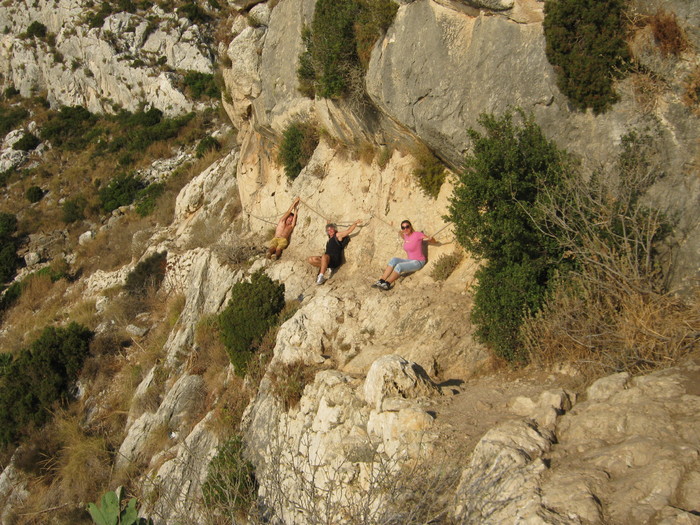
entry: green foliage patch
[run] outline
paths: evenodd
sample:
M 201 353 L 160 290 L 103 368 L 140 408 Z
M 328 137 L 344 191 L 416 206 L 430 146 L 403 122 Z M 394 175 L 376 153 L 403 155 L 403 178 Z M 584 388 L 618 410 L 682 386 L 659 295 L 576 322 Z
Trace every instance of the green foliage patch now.
M 419 165 L 414 169 L 413 173 L 424 193 L 434 199 L 438 197 L 441 188 L 446 178 L 446 171 L 444 166 L 434 153 L 426 147 L 420 147 L 416 153 L 416 159 Z
M 149 185 L 137 194 L 136 211 L 141 217 L 149 216 L 156 208 L 158 198 L 165 192 L 165 183 L 154 183 Z
M 54 146 L 63 147 L 68 150 L 83 150 L 90 142 L 90 137 L 88 133 L 94 126 L 97 121 L 97 117 L 81 106 L 61 107 L 59 111 L 50 116 L 46 123 L 42 127 L 40 134 L 41 139 L 50 141 Z
M 353 78 L 361 75 L 362 70 L 368 66 L 371 50 L 377 40 L 393 22 L 398 6 L 390 0 L 317 0 L 311 27 L 303 29 L 302 38 L 306 48 L 299 58 L 299 66 L 297 71 L 301 93 L 310 96 L 318 95 L 323 98 L 342 98 L 349 94 L 351 90 L 358 89 L 353 83 Z
M 83 196 L 79 195 L 71 199 L 64 201 L 62 208 L 62 214 L 61 218 L 64 223 L 69 224 L 85 219 L 85 210 L 87 206 L 87 201 Z
M 41 142 L 41 140 L 31 133 L 25 133 L 22 138 L 13 144 L 13 150 L 20 151 L 30 151 L 35 149 Z
M 234 285 L 231 292 L 231 298 L 226 308 L 220 315 L 218 319 L 221 338 L 237 374 L 242 377 L 246 374 L 248 362 L 265 334 L 277 321 L 278 315 L 284 308 L 284 284 L 274 281 L 260 270 L 251 276 L 250 282 L 239 282 Z
M 18 247 L 18 240 L 16 236 L 18 222 L 16 216 L 13 214 L 2 212 L 0 214 L 0 283 L 8 282 L 15 274 L 20 262 L 16 252 Z
M 34 185 L 29 187 L 25 193 L 26 199 L 31 203 L 35 203 L 40 201 L 44 195 L 44 191 L 38 186 Z
M 3 103 L 0 107 L 0 135 L 5 135 L 11 131 L 25 120 L 29 116 L 29 112 L 26 108 L 15 106 L 8 106 Z
M 107 186 L 100 189 L 99 194 L 101 208 L 104 212 L 109 213 L 122 206 L 126 206 L 133 203 L 139 193 L 145 186 L 144 182 L 132 173 L 119 175 L 113 178 Z
M 213 74 L 204 73 L 195 71 L 187 71 L 184 76 L 184 84 L 188 89 L 193 99 L 198 100 L 204 96 L 215 99 L 218 99 L 221 95 L 220 91 Z
M 545 5 L 545 17 L 543 25 L 546 42 L 546 54 L 550 63 L 555 66 L 558 86 L 576 109 L 583 110 L 591 107 L 595 113 L 603 112 L 619 99 L 613 88 L 613 81 L 623 75 L 630 58 L 630 54 L 625 39 L 625 16 L 626 0 L 546 0 Z
M 566 155 L 546 138 L 531 116 L 518 112 L 521 122 L 516 124 L 512 112 L 499 117 L 484 114 L 478 119 L 485 133 L 471 129 L 472 153 L 466 158 L 464 171 L 459 174 L 446 218 L 455 224 L 455 231 L 458 242 L 476 256 L 489 259 L 477 274 L 474 311 L 472 317 L 477 327 L 477 336 L 499 355 L 511 361 L 522 360 L 518 331 L 525 314 L 536 310 L 544 300 L 548 281 L 558 263 L 562 249 L 538 228 L 533 219 L 538 192 L 541 187 L 556 187 L 568 167 Z
M 302 169 L 306 166 L 317 146 L 319 141 L 318 132 L 312 123 L 296 121 L 287 126 L 283 133 L 283 137 L 278 157 L 279 161 L 284 167 L 286 176 L 293 181 L 300 173 Z
M 212 151 L 219 151 L 221 148 L 221 144 L 215 138 L 210 135 L 206 135 L 198 144 L 196 148 L 195 153 L 197 158 L 202 158 L 207 152 Z
M 42 38 L 46 37 L 47 33 L 47 29 L 45 25 L 37 21 L 33 21 L 28 27 L 25 33 L 27 38 Z
M 226 517 L 235 518 L 240 514 L 245 515 L 256 501 L 258 489 L 254 467 L 244 456 L 244 445 L 241 437 L 235 436 L 221 445 L 209 466 L 206 480 L 202 487 L 204 502 L 207 507 Z
M 458 252 L 453 252 L 455 253 L 441 255 L 436 261 L 431 271 L 431 277 L 436 281 L 445 281 L 454 271 L 462 260 L 462 254 Z
M 53 408 L 67 404 L 70 396 L 70 390 L 76 381 L 83 363 L 89 352 L 89 344 L 93 334 L 86 328 L 76 323 L 72 323 L 66 327 L 46 327 L 39 337 L 31 343 L 28 349 L 23 350 L 4 368 L 4 372 L 0 378 L 0 442 L 4 445 L 15 443 L 22 433 L 31 426 L 41 426 L 49 420 Z

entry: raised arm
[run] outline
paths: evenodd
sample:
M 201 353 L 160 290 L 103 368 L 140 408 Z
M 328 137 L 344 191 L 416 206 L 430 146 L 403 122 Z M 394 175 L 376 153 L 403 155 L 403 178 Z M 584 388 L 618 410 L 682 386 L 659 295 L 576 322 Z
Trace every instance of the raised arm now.
M 296 225 L 297 216 L 296 211 L 301 197 L 296 197 L 288 209 L 278 222 L 280 223 L 284 223 L 291 213 L 295 212 L 293 225 Z
M 362 221 L 358 219 L 353 223 L 345 230 L 336 234 L 336 236 L 339 241 L 351 234 L 354 230 L 361 222 Z

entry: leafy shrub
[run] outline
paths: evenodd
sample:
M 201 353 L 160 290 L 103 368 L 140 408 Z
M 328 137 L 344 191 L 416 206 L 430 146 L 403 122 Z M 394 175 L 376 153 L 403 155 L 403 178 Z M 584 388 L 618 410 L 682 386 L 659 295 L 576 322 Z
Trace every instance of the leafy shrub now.
M 310 55 L 315 74 L 316 92 L 321 98 L 335 98 L 344 96 L 347 92 L 349 87 L 349 71 L 358 66 L 353 26 L 359 11 L 359 6 L 355 0 L 317 0 L 312 23 L 310 39 Z
M 438 197 L 441 187 L 445 180 L 446 176 L 445 168 L 441 161 L 426 147 L 421 147 L 416 153 L 416 159 L 419 165 L 414 169 L 413 173 L 424 193 L 434 199 Z
M 131 174 L 121 174 L 112 179 L 108 185 L 99 190 L 99 194 L 101 209 L 108 214 L 117 208 L 131 204 L 136 198 L 139 193 L 145 186 L 144 182 L 139 178 Z
M 545 0 L 545 17 L 543 25 L 546 42 L 546 54 L 550 63 L 555 66 L 558 87 L 564 93 L 575 108 L 581 110 L 591 107 L 596 114 L 602 112 L 619 99 L 613 88 L 613 80 L 622 75 L 630 58 L 630 54 L 625 39 L 624 12 L 625 0 Z
M 197 3 L 193 2 L 189 2 L 177 8 L 177 14 L 184 17 L 188 18 L 191 22 L 196 24 L 201 23 L 205 24 L 210 21 L 210 17 L 205 10 L 200 7 Z
M 39 138 L 34 135 L 30 133 L 25 133 L 22 138 L 13 144 L 13 150 L 20 151 L 30 151 L 35 149 L 41 142 Z
M 201 140 L 198 144 L 196 148 L 195 153 L 197 158 L 201 158 L 208 152 L 213 150 L 218 151 L 221 149 L 221 144 L 212 136 L 208 135 Z
M 478 121 L 485 130 L 484 135 L 471 128 L 472 153 L 466 158 L 464 171 L 459 174 L 446 218 L 455 224 L 455 232 L 458 242 L 476 256 L 487 258 L 488 262 L 478 273 L 472 317 L 477 327 L 477 336 L 499 355 L 510 360 L 522 360 L 522 354 L 517 332 L 525 314 L 537 309 L 544 299 L 548 280 L 559 263 L 561 249 L 532 221 L 540 187 L 556 187 L 568 166 L 565 154 L 546 138 L 531 116 L 518 112 L 522 124 L 514 123 L 512 113 L 507 113 L 500 118 L 483 114 Z
M 7 87 L 3 93 L 4 98 L 7 100 L 11 99 L 20 94 L 19 90 L 18 90 L 12 85 L 8 87 Z
M 64 147 L 68 150 L 80 150 L 85 148 L 89 143 L 89 137 L 86 138 L 87 133 L 91 130 L 97 121 L 97 117 L 81 106 L 73 106 L 69 107 L 63 107 L 49 118 L 42 128 L 40 134 L 41 139 L 50 141 L 54 146 Z
M 62 221 L 67 224 L 68 224 L 82 220 L 86 217 L 84 213 L 87 206 L 87 202 L 85 198 L 81 196 L 74 197 L 76 198 L 65 200 L 62 206 Z
M 219 98 L 221 94 L 219 89 L 215 81 L 215 76 L 211 74 L 194 71 L 187 71 L 184 76 L 184 82 L 193 98 L 197 100 L 205 96 L 211 98 Z
M 37 21 L 33 21 L 28 27 L 25 34 L 29 38 L 42 38 L 46 37 L 47 33 L 47 29 L 45 25 Z
M 12 306 L 19 298 L 21 296 L 22 288 L 20 283 L 15 281 L 6 289 L 0 298 L 0 313 L 4 312 Z
M 431 277 L 436 281 L 444 281 L 452 274 L 462 260 L 462 254 L 458 252 L 453 252 L 455 253 L 441 255 L 436 261 L 431 271 Z
M 357 53 L 360 62 L 365 70 L 368 66 L 371 52 L 376 42 L 388 29 L 392 24 L 399 6 L 391 0 L 359 0 L 360 12 L 356 23 L 354 27 L 355 33 Z
M 158 198 L 165 192 L 165 183 L 153 183 L 148 186 L 137 194 L 136 212 L 143 217 L 150 215 L 155 210 Z
M 89 513 L 95 525 L 152 525 L 152 520 L 138 517 L 137 504 L 136 498 L 131 498 L 126 505 L 122 508 L 123 491 L 120 486 L 116 492 L 110 491 L 103 495 L 98 505 L 94 503 L 88 503 L 88 509 Z
M 29 187 L 25 193 L 25 197 L 30 203 L 34 203 L 38 202 L 42 199 L 44 195 L 44 191 L 39 187 L 34 185 L 34 186 Z
M 284 131 L 279 153 L 279 161 L 284 167 L 286 176 L 291 180 L 294 180 L 309 161 L 319 142 L 318 132 L 314 126 L 307 122 L 292 122 Z
M 145 295 L 149 287 L 159 288 L 165 276 L 166 271 L 167 251 L 164 252 L 156 253 L 139 262 L 127 277 L 124 288 L 130 295 Z
M 234 523 L 247 514 L 257 498 L 258 486 L 255 476 L 254 466 L 244 457 L 243 440 L 237 436 L 230 439 L 220 446 L 209 466 L 206 480 L 202 487 L 205 505 L 210 511 L 232 519 Z
M 230 300 L 226 308 L 219 317 L 220 334 L 236 372 L 241 377 L 245 375 L 248 361 L 267 330 L 275 324 L 278 315 L 284 307 L 284 284 L 273 281 L 260 270 L 252 275 L 250 282 L 238 282 L 233 286 Z
M 4 283 L 10 280 L 15 274 L 20 262 L 19 258 L 16 253 L 18 241 L 15 235 L 17 230 L 17 217 L 13 214 L 2 212 L 0 215 L 0 283 Z
M 317 0 L 311 27 L 303 29 L 302 36 L 305 49 L 299 57 L 299 66 L 297 71 L 300 93 L 309 96 L 318 95 L 323 98 L 339 98 L 359 89 L 353 79 L 361 75 L 362 69 L 368 66 L 370 53 L 377 40 L 393 22 L 398 6 L 390 0 Z
M 649 24 L 651 27 L 655 40 L 664 56 L 671 54 L 677 56 L 682 52 L 689 48 L 689 43 L 683 31 L 679 25 L 675 14 L 659 11 L 649 18 Z
M 10 107 L 0 106 L 0 135 L 5 135 L 8 133 L 30 115 L 27 109 L 19 107 Z
M 83 362 L 89 351 L 89 344 L 92 334 L 88 329 L 72 322 L 68 327 L 47 327 L 36 340 L 31 343 L 28 349 L 23 350 L 10 363 L 0 381 L 0 444 L 10 444 L 16 442 L 21 433 L 33 425 L 42 426 L 51 417 L 51 410 L 57 405 L 65 405 L 69 398 L 70 389 L 76 381 Z

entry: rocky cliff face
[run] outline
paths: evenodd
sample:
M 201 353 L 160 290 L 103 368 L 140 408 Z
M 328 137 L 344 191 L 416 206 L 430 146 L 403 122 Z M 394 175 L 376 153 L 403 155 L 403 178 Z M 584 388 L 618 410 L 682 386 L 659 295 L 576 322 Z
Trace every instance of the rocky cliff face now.
M 222 102 L 239 133 L 237 148 L 191 181 L 180 194 L 172 224 L 152 234 L 147 252 L 168 251 L 167 289 L 184 297 L 182 313 L 169 333 L 159 359 L 136 390 L 136 401 L 148 398 L 155 387 L 164 389 L 155 406 L 129 412 L 118 454 L 118 468 L 146 457 L 146 472 L 139 481 L 147 498 L 146 510 L 159 523 L 203 523 L 208 519 L 201 504 L 201 487 L 221 439 L 213 429 L 224 399 L 195 362 L 208 350 L 195 342 L 196 325 L 204 316 L 222 311 L 232 286 L 259 268 L 285 284 L 286 299 L 299 301 L 299 310 L 278 330 L 271 365 L 243 418 L 247 449 L 258 479 L 260 499 L 272 522 L 300 524 L 357 520 L 366 523 L 426 522 L 433 518 L 449 523 L 697 523 L 700 504 L 698 357 L 670 370 L 635 378 L 620 374 L 601 379 L 577 397 L 567 375 L 528 376 L 488 375 L 489 353 L 473 339 L 467 313 L 471 307 L 470 288 L 477 262 L 467 256 L 448 281 L 437 283 L 429 275 L 436 258 L 457 249 L 443 219 L 452 189 L 448 180 L 436 200 L 422 194 L 412 175 L 415 160 L 399 146 L 422 140 L 456 171 L 469 144 L 467 132 L 482 112 L 500 113 L 512 105 L 531 111 L 547 134 L 589 166 L 608 165 L 626 131 L 650 128 L 667 151 L 666 176 L 649 195 L 664 207 L 680 209 L 678 286 L 697 276 L 700 230 L 697 226 L 699 123 L 680 102 L 681 80 L 699 62 L 695 52 L 676 60 L 661 57 L 643 31 L 634 38 L 645 66 L 667 79 L 667 88 L 652 109 L 639 106 L 631 80 L 620 83 L 621 102 L 605 115 L 572 112 L 554 84 L 554 73 L 544 54 L 541 2 L 402 2 L 392 27 L 374 47 L 366 78 L 367 92 L 377 110 L 369 119 L 364 106 L 302 97 L 297 90 L 297 58 L 302 49 L 301 28 L 313 18 L 313 0 L 287 0 L 246 6 L 254 17 L 238 16 L 231 25 L 232 40 L 217 51 L 231 60 L 222 73 L 229 93 Z M 204 29 L 154 7 L 155 22 L 124 13 L 108 16 L 101 27 L 87 29 L 79 24 L 86 7 L 73 1 L 53 7 L 41 2 L 0 6 L 2 56 L 0 73 L 25 95 L 45 89 L 52 104 L 81 104 L 94 111 L 147 103 L 173 114 L 193 109 L 161 67 L 211 72 L 212 56 L 203 43 Z M 441 231 L 426 268 L 402 281 L 392 294 L 369 289 L 389 258 L 400 253 L 394 229 L 406 217 L 427 234 Z M 286 124 L 298 116 L 314 119 L 328 132 L 297 179 L 290 183 L 276 161 L 275 144 Z M 247 244 L 264 242 L 275 222 L 297 194 L 303 201 L 290 248 L 273 264 L 255 256 L 248 267 L 231 263 L 233 251 Z M 347 263 L 323 286 L 314 285 L 315 273 L 304 259 L 323 250 L 325 222 L 349 223 L 363 220 L 346 251 Z M 316 371 L 296 405 L 285 404 L 276 392 L 274 371 L 294 363 Z M 118 272 L 93 274 L 73 286 L 109 302 L 107 289 L 122 281 L 135 262 Z M 700 46 L 700 9 L 688 2 L 670 1 L 658 5 L 675 12 L 696 46 Z M 386 163 L 361 161 L 336 143 L 398 146 Z M 8 503 L 26 497 L 27 485 L 10 466 L 0 476 L 0 492 Z M 36 19 L 56 35 L 54 50 L 45 41 L 18 37 Z M 236 383 L 230 368 L 218 371 L 218 386 Z M 167 428 L 163 449 L 152 453 L 152 441 Z

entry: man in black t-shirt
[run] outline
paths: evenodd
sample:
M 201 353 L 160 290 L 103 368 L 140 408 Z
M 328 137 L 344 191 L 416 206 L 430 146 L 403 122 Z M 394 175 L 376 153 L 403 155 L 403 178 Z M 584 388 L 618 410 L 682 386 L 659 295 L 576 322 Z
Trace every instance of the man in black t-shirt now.
M 319 268 L 319 273 L 315 282 L 320 285 L 326 281 L 325 274 L 327 268 L 334 269 L 340 266 L 343 261 L 343 252 L 350 240 L 349 236 L 361 221 L 357 220 L 348 228 L 342 232 L 338 232 L 336 225 L 331 223 L 326 225 L 326 232 L 329 238 L 326 245 L 326 249 L 324 255 L 320 256 L 312 256 L 308 258 L 308 262 L 312 265 Z

